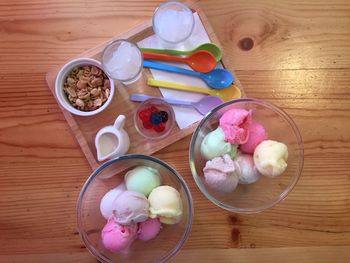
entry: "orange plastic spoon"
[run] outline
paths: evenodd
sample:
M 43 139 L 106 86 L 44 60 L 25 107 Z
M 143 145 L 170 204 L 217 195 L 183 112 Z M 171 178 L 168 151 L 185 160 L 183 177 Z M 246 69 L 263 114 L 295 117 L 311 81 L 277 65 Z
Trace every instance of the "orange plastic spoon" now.
M 164 54 L 160 54 L 148 52 L 143 52 L 144 59 L 149 59 L 166 61 L 173 62 L 180 62 L 188 64 L 192 69 L 198 72 L 206 73 L 212 71 L 216 66 L 216 60 L 214 56 L 209 52 L 204 50 L 200 50 L 190 55 L 185 57 L 181 57 Z

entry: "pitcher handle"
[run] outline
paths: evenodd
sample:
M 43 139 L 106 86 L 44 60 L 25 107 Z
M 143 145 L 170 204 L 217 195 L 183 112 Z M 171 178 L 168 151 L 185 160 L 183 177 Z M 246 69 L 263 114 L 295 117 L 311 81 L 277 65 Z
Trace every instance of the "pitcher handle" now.
M 122 129 L 124 126 L 126 117 L 123 115 L 119 115 L 115 121 L 114 124 L 114 128 L 118 130 Z

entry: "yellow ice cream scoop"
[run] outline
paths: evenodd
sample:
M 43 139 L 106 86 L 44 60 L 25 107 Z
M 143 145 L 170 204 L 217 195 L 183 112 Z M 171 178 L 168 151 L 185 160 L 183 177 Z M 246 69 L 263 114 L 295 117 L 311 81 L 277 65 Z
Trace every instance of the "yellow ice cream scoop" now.
M 178 191 L 174 188 L 170 186 L 164 185 L 153 189 L 148 198 L 150 206 L 149 209 L 149 217 L 154 218 L 158 217 L 162 223 L 169 224 L 173 224 L 177 223 L 182 219 L 183 209 L 181 197 Z
M 287 169 L 288 150 L 287 146 L 283 143 L 278 142 L 273 140 L 264 140 L 257 146 L 254 152 L 254 163 L 259 172 L 263 175 L 270 177 L 275 177 L 280 175 Z

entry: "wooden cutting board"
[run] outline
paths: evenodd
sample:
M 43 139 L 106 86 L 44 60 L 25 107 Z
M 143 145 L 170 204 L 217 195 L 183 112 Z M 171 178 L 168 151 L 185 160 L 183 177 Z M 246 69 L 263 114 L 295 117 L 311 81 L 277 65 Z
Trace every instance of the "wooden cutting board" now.
M 96 133 L 103 127 L 108 125 L 112 125 L 117 116 L 121 114 L 126 115 L 126 120 L 125 129 L 129 135 L 131 143 L 128 153 L 140 153 L 149 155 L 179 140 L 192 133 L 198 125 L 198 122 L 191 125 L 184 129 L 180 129 L 176 124 L 170 135 L 161 140 L 149 140 L 140 135 L 135 128 L 133 120 L 133 115 L 138 103 L 130 101 L 129 95 L 133 93 L 141 93 L 154 96 L 161 96 L 159 89 L 149 87 L 146 83 L 147 77 L 151 77 L 150 69 L 143 69 L 143 77 L 136 83 L 131 86 L 126 87 L 120 82 L 116 82 L 116 91 L 113 99 L 110 105 L 102 112 L 94 116 L 88 117 L 76 116 L 61 107 L 63 114 L 86 157 L 92 169 L 96 169 L 101 163 L 97 159 L 95 146 L 94 142 Z M 87 57 L 101 60 L 101 54 L 106 44 L 115 39 L 126 39 L 132 42 L 136 43 L 154 34 L 150 20 L 89 50 L 73 58 L 83 57 Z M 191 8 L 193 12 L 197 12 L 206 31 L 211 41 L 221 47 L 221 46 L 207 18 L 197 3 L 190 0 L 185 3 Z M 59 70 L 64 65 L 60 65 L 47 73 L 46 78 L 49 87 L 56 99 L 55 92 L 55 80 Z M 225 51 L 221 62 L 223 66 L 234 74 L 233 68 L 229 61 L 225 58 Z M 240 89 L 243 95 L 243 89 L 239 81 L 236 78 L 235 85 Z

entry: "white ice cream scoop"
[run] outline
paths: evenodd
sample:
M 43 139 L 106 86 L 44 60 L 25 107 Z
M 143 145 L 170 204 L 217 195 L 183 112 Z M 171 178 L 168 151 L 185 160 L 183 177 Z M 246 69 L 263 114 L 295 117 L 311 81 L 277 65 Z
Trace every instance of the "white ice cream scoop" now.
M 240 172 L 239 183 L 240 184 L 248 184 L 255 183 L 259 178 L 261 176 L 254 164 L 253 157 L 252 155 L 239 153 L 237 156 L 235 160 L 238 164 Z
M 100 205 L 100 211 L 104 218 L 108 220 L 109 218 L 113 213 L 113 203 L 116 198 L 122 193 L 125 191 L 126 191 L 126 187 L 124 183 L 123 183 L 116 187 L 117 188 L 112 189 L 105 194 L 101 200 Z

